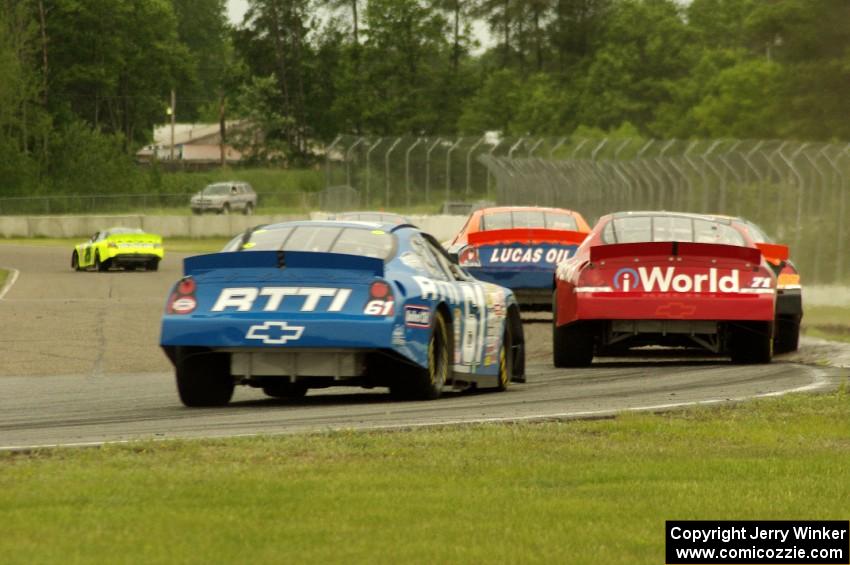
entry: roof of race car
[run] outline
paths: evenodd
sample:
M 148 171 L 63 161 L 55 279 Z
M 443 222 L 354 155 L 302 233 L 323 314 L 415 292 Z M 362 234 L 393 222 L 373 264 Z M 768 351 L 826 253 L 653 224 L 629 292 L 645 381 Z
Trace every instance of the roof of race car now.
M 721 216 L 713 214 L 703 214 L 682 212 L 666 211 L 663 210 L 659 211 L 647 210 L 645 211 L 622 211 L 609 214 L 607 217 L 618 218 L 641 216 L 670 217 L 680 217 L 713 221 L 725 224 L 731 224 L 734 218 Z
M 277 229 L 282 229 L 287 227 L 306 226 L 312 226 L 317 227 L 321 226 L 332 227 L 337 227 L 344 226 L 365 229 L 378 229 L 389 233 L 394 232 L 401 228 L 410 228 L 419 229 L 412 225 L 406 224 L 399 224 L 384 222 L 377 222 L 346 220 L 299 220 L 263 225 L 262 229 L 266 230 Z
M 142 229 L 138 228 L 129 228 L 120 226 L 115 226 L 102 231 L 111 235 L 126 234 L 142 234 L 146 233 Z
M 481 208 L 472 213 L 478 213 L 485 214 L 497 212 L 518 211 L 535 211 L 564 212 L 572 214 L 576 214 L 578 213 L 570 209 L 553 207 L 531 206 L 498 206 L 494 207 Z

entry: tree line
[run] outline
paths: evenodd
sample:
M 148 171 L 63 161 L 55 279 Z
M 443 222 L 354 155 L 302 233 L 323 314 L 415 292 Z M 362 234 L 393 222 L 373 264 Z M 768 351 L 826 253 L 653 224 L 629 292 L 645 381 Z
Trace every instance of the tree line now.
M 170 90 L 177 91 L 176 114 L 180 122 L 245 118 L 253 130 L 233 133 L 233 142 L 251 146 L 256 160 L 284 159 L 289 164 L 310 161 L 313 147 L 341 133 L 364 135 L 473 135 L 496 129 L 508 135 L 564 135 L 573 132 L 627 132 L 659 138 L 723 137 L 822 140 L 850 138 L 850 3 L 845 0 L 613 0 L 252 0 L 242 22 L 230 24 L 223 0 L 0 0 L 0 169 L 6 194 L 60 191 L 115 192 L 115 179 L 123 179 L 127 191 L 149 189 L 157 176 L 139 177 L 128 155 L 151 140 L 153 125 L 166 122 Z M 479 45 L 480 29 L 486 29 L 488 45 Z

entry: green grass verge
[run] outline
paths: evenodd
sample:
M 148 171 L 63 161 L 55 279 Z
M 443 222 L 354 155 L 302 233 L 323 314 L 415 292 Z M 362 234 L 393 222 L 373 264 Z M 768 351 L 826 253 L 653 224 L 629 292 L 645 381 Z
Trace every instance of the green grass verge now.
M 850 307 L 822 306 L 805 306 L 802 324 L 802 330 L 805 335 L 841 341 L 850 342 Z
M 665 415 L 628 415 L 612 420 L 537 424 L 491 425 L 377 433 L 340 432 L 314 435 L 118 445 L 86 450 L 47 450 L 24 454 L 0 453 L 0 520 L 5 525 L 0 547 L 5 563 L 62 562 L 344 562 L 463 562 L 662 563 L 665 519 L 845 519 L 850 503 L 846 469 L 850 454 L 849 394 L 843 390 L 825 395 L 795 395 L 726 407 L 701 409 Z

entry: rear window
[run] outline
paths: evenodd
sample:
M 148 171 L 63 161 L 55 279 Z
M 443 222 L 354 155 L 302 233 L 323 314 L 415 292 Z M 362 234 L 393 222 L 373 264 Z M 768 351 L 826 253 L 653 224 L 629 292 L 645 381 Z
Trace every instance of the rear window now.
M 680 216 L 633 216 L 624 218 L 615 218 L 603 229 L 602 238 L 605 243 L 629 243 L 679 241 L 703 243 L 715 243 L 742 246 L 746 244 L 741 234 L 728 224 L 710 220 Z
M 392 255 L 395 245 L 395 237 L 381 230 L 355 227 L 307 226 L 297 226 L 269 229 L 261 228 L 253 231 L 245 242 L 243 237 L 232 240 L 223 251 L 266 251 L 270 250 L 324 252 L 358 255 L 386 260 Z
M 359 221 L 363 221 L 383 223 L 394 223 L 398 224 L 405 223 L 405 219 L 400 216 L 391 214 L 375 213 L 366 212 L 364 213 L 346 213 L 338 215 L 336 219 L 340 220 Z
M 758 226 L 748 221 L 744 221 L 743 223 L 746 227 L 751 238 L 755 243 L 773 243 L 773 240 Z
M 209 185 L 203 189 L 203 195 L 222 195 L 229 194 L 231 189 L 231 185 L 218 184 L 216 185 Z
M 128 234 L 141 234 L 146 233 L 142 229 L 136 228 L 131 228 L 117 227 L 115 228 L 111 228 L 108 232 L 109 235 Z
M 570 213 L 530 210 L 517 210 L 515 211 L 494 212 L 482 215 L 480 231 L 521 228 L 538 228 L 576 231 L 578 227 L 575 219 Z

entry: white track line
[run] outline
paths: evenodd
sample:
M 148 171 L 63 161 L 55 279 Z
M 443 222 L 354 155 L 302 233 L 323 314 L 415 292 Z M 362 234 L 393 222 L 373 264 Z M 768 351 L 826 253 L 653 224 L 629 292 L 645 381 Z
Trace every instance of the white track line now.
M 446 426 L 453 426 L 498 423 L 535 422 L 567 420 L 595 419 L 630 412 L 657 412 L 681 408 L 739 402 L 760 398 L 777 397 L 794 393 L 811 392 L 825 388 L 831 383 L 822 370 L 814 367 L 801 366 L 815 374 L 810 384 L 773 392 L 729 398 L 723 398 L 633 407 L 628 408 L 542 414 L 525 416 L 480 418 L 421 423 L 395 424 L 368 426 L 328 426 L 320 430 L 313 430 L 301 432 L 307 434 L 346 430 L 357 431 L 381 431 L 404 430 Z M 227 435 L 213 435 L 201 437 L 191 436 L 178 436 L 167 438 L 149 438 L 141 437 L 133 439 L 55 444 L 44 444 L 9 446 L 0 446 L 0 451 L 29 451 L 37 449 L 99 447 L 106 445 L 126 444 L 144 441 L 161 441 L 245 438 L 264 436 L 290 435 L 298 432 L 285 431 L 279 432 L 263 432 Z
M 19 271 L 17 269 L 3 268 L 10 273 L 2 289 L 0 289 L 0 300 L 2 300 L 6 294 L 11 288 L 16 281 L 19 275 Z

